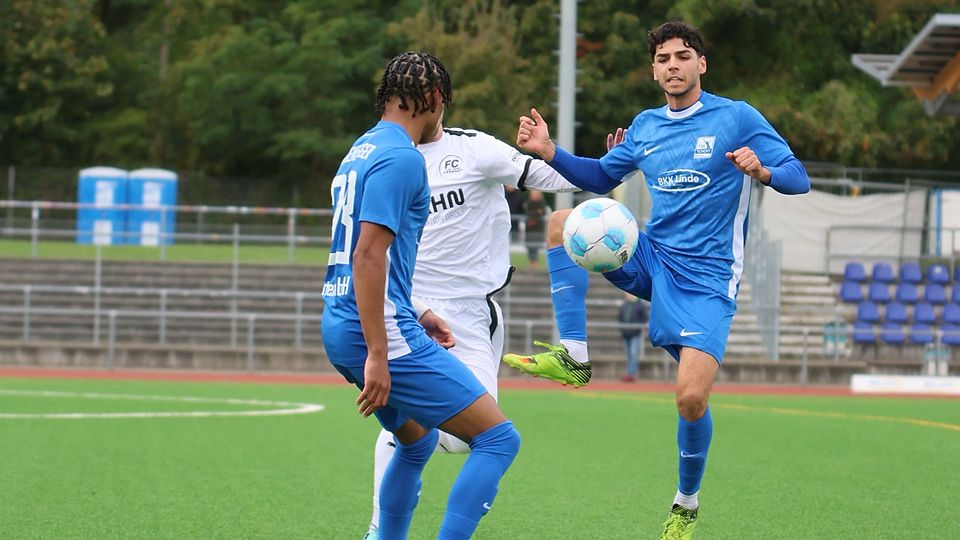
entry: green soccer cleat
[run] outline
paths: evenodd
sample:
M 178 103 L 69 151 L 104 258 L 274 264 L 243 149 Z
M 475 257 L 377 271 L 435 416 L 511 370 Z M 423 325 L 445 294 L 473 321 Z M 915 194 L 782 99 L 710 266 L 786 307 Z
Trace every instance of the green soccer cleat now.
M 365 535 L 364 535 L 362 540 L 378 540 L 378 529 L 369 529 Z
M 574 360 L 563 345 L 552 345 L 535 340 L 533 344 L 547 349 L 547 351 L 532 355 L 524 355 L 508 354 L 503 356 L 503 361 L 521 372 L 535 376 L 557 381 L 564 385 L 571 384 L 576 387 L 584 386 L 590 381 L 592 373 L 590 361 L 582 363 Z
M 698 509 L 688 509 L 674 503 L 668 518 L 664 524 L 664 530 L 661 536 L 661 540 L 688 540 L 692 539 L 694 529 L 697 519 Z

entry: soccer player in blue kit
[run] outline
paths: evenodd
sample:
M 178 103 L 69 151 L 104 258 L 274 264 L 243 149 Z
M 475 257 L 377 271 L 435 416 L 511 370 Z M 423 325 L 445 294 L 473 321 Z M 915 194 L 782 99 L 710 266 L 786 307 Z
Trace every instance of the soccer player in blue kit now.
M 678 411 L 679 486 L 661 539 L 691 539 L 699 508 L 698 496 L 712 433 L 712 421 L 707 400 L 726 347 L 742 271 L 747 220 L 753 178 L 785 195 L 809 192 L 809 177 L 784 140 L 758 111 L 744 102 L 727 99 L 702 91 L 700 79 L 707 67 L 701 31 L 678 20 L 663 24 L 648 34 L 653 76 L 666 94 L 666 106 L 640 112 L 626 132 L 624 140 L 599 160 L 573 156 L 550 141 L 547 124 L 535 109 L 520 119 L 517 142 L 520 148 L 539 155 L 578 188 L 597 193 L 608 193 L 634 170 L 642 171 L 653 201 L 651 218 L 632 258 L 620 269 L 603 274 L 607 280 L 622 290 L 651 301 L 650 342 L 667 350 L 677 360 L 676 403 Z M 523 372 L 580 385 L 590 380 L 586 341 L 586 311 L 587 273 L 571 261 L 562 246 L 562 228 L 569 210 L 554 212 L 548 228 L 548 264 L 553 302 L 561 343 L 533 356 L 505 355 L 504 361 Z
M 334 211 L 331 248 L 323 291 L 325 304 L 321 326 L 324 346 L 332 364 L 350 382 L 362 389 L 356 402 L 364 418 L 372 414 L 396 437 L 397 449 L 381 481 L 379 540 L 405 539 L 421 487 L 421 472 L 438 443 L 438 428 L 468 443 L 471 451 L 452 487 L 438 539 L 469 539 L 482 516 L 491 510 L 498 484 L 519 450 L 520 436 L 470 369 L 431 338 L 443 333 L 436 327 L 425 329 L 420 323 L 411 299 L 412 276 L 420 235 L 429 213 L 430 194 L 424 158 L 415 145 L 434 137 L 444 110 L 452 98 L 451 80 L 444 66 L 431 55 L 411 51 L 395 57 L 385 69 L 376 99 L 381 121 L 359 138 L 343 159 L 331 187 Z

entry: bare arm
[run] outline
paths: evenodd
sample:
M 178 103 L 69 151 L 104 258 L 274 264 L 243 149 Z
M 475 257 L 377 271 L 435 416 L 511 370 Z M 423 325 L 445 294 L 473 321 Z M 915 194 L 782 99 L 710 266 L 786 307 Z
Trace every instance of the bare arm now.
M 356 402 L 362 415 L 366 417 L 387 404 L 391 384 L 387 360 L 387 340 L 384 317 L 384 304 L 386 281 L 386 252 L 395 235 L 390 229 L 371 222 L 361 222 L 359 236 L 354 250 L 352 266 L 355 293 L 360 321 L 367 348 L 367 357 L 364 369 L 364 386 Z

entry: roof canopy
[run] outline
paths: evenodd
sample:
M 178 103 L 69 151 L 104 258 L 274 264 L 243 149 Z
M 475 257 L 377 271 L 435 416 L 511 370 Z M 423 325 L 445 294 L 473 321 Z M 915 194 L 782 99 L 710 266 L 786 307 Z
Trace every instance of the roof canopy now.
M 936 14 L 900 54 L 854 54 L 851 59 L 854 65 L 879 81 L 884 86 L 909 86 L 924 104 L 927 113 L 933 116 L 960 115 L 960 101 L 951 98 L 960 84 L 960 14 Z

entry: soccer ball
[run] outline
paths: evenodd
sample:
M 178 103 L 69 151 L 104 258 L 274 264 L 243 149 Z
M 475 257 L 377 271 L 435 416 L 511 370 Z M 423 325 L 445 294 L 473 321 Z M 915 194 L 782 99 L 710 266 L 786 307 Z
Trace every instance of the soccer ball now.
M 563 231 L 563 244 L 566 251 L 573 261 L 584 269 L 594 272 L 607 272 L 620 268 L 633 254 L 637 245 L 639 233 L 637 223 L 629 210 L 617 201 L 607 198 L 596 198 L 585 201 L 574 208 L 565 220 Z

